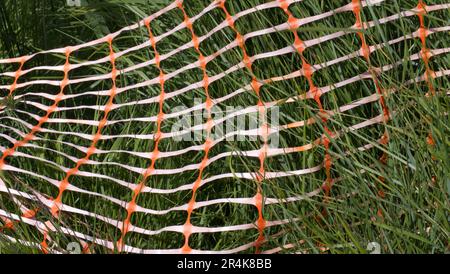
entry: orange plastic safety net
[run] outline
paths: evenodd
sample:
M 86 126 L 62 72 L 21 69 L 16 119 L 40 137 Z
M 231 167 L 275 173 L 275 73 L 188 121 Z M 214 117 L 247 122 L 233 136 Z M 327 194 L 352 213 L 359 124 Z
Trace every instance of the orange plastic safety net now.
M 6 103 L 0 108 L 1 148 L 0 169 L 23 184 L 0 181 L 0 194 L 11 197 L 0 211 L 5 239 L 49 252 L 52 233 L 61 233 L 80 242 L 86 252 L 93 246 L 101 246 L 111 250 L 140 253 L 235 253 L 240 252 L 273 253 L 294 246 L 290 244 L 264 248 L 270 234 L 277 233 L 277 228 L 299 220 L 269 213 L 268 207 L 284 204 L 301 207 L 303 201 L 317 197 L 324 203 L 323 215 L 334 184 L 339 183 L 339 175 L 334 168 L 336 162 L 352 152 L 332 153 L 332 143 L 349 133 L 377 126 L 378 145 L 388 145 L 389 135 L 384 126 L 395 112 L 389 108 L 385 96 L 396 89 L 382 84 L 384 74 L 393 72 L 406 61 L 425 64 L 425 71 L 413 79 L 407 79 L 404 84 L 428 83 L 430 94 L 434 93 L 432 79 L 449 76 L 450 69 L 433 70 L 429 59 L 449 52 L 450 48 L 427 48 L 427 40 L 450 30 L 449 26 L 427 26 L 425 15 L 447 10 L 449 3 L 426 4 L 421 0 L 416 5 L 397 12 L 386 8 L 393 4 L 389 0 L 334 1 L 335 9 L 314 11 L 307 17 L 296 12 L 306 0 L 255 1 L 253 6 L 239 9 L 239 0 L 219 0 L 209 2 L 194 14 L 187 1 L 178 0 L 135 24 L 100 39 L 83 44 L 39 52 L 26 56 L 0 60 L 1 80 L 10 82 L 0 85 L 2 100 L 13 102 L 13 108 Z M 414 31 L 376 43 L 371 33 L 381 26 L 394 26 L 404 19 L 415 17 L 419 22 Z M 380 64 L 376 56 L 379 51 L 420 39 L 421 49 L 390 64 Z M 258 128 L 230 131 L 217 139 L 214 131 L 228 120 L 253 112 L 260 118 Z M 333 118 L 346 113 L 350 116 L 369 104 L 374 104 L 375 114 L 336 130 Z M 347 26 L 328 27 L 326 35 L 316 36 L 303 29 L 323 23 L 332 24 L 337 16 L 352 18 Z M 20 224 L 36 228 L 42 239 L 30 243 L 14 233 L 14 227 Z M 200 124 L 173 131 L 173 125 L 183 117 L 201 111 Z M 277 182 L 295 186 L 293 190 L 276 197 L 267 189 Z M 276 106 L 289 117 L 274 126 L 267 116 Z M 266 27 L 255 27 L 250 20 L 270 13 L 280 21 L 266 22 Z M 284 33 L 290 38 L 285 45 L 272 45 L 262 38 Z M 121 43 L 129 34 L 145 38 L 133 48 L 121 48 Z M 232 137 L 260 137 L 251 143 L 254 148 L 240 148 L 240 141 L 227 141 Z M 174 141 L 177 137 L 203 131 L 201 141 Z M 228 241 L 225 250 L 201 245 L 206 238 L 216 242 Z M 214 108 L 237 105 L 243 106 L 217 118 Z M 288 136 L 316 126 L 302 138 L 304 144 Z M 327 47 L 334 47 L 335 57 L 328 60 L 319 53 Z M 212 29 L 201 28 L 204 17 L 218 20 Z M 309 103 L 315 111 L 311 116 L 298 110 Z M 374 149 L 375 143 L 358 145 L 358 152 Z M 248 219 L 248 223 L 233 223 L 233 214 L 244 213 L 238 220 Z M 280 135 L 280 145 L 271 147 L 271 138 L 276 134 Z M 333 106 L 327 96 L 337 97 L 342 104 Z M 142 53 L 131 63 L 124 61 L 127 56 Z M 313 161 L 301 161 L 307 152 L 314 155 Z M 161 21 L 173 24 L 171 29 L 161 29 Z M 341 71 L 342 66 L 350 66 L 353 76 Z M 46 65 L 32 65 L 35 59 L 48 61 Z M 323 80 L 322 75 L 333 75 L 334 82 Z M 193 103 L 183 109 L 176 108 L 181 102 Z M 48 78 L 35 80 L 34 76 L 45 74 Z M 278 71 L 266 68 L 274 65 L 283 68 Z M 241 197 L 250 190 L 254 193 L 251 197 Z M 370 11 L 379 15 L 372 21 Z M 130 81 L 129 74 L 141 80 Z M 308 186 L 299 190 L 300 181 Z M 158 241 L 160 235 L 171 240 Z M 137 233 L 145 238 L 131 237 Z

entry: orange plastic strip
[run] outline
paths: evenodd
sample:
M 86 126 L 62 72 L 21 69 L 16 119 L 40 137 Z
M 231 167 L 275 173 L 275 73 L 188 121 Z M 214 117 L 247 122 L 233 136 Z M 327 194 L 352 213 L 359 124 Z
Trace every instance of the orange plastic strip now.
M 426 71 L 425 74 L 425 79 L 427 82 L 429 91 L 433 97 L 435 94 L 435 90 L 432 81 L 429 79 L 435 77 L 434 71 L 430 68 L 429 63 L 431 56 L 430 52 L 426 45 L 426 39 L 430 32 L 425 26 L 425 16 L 427 7 L 423 0 L 419 0 L 419 2 L 417 6 L 420 25 L 419 30 L 419 35 L 421 42 L 422 49 L 421 50 L 421 56 L 424 62 Z M 427 144 L 431 146 L 435 146 L 435 143 L 432 132 L 430 131 L 427 137 Z M 430 96 L 430 93 L 427 93 L 426 96 Z
M 331 174 L 332 163 L 332 159 L 329 150 L 330 144 L 330 140 L 327 136 L 328 134 L 331 138 L 333 135 L 326 125 L 328 120 L 328 114 L 324 109 L 321 100 L 321 95 L 320 89 L 315 86 L 313 79 L 313 70 L 311 66 L 307 61 L 303 53 L 306 48 L 304 42 L 300 39 L 298 35 L 297 30 L 299 26 L 298 19 L 294 17 L 292 13 L 289 9 L 289 2 L 286 0 L 279 0 L 280 7 L 285 13 L 288 17 L 288 22 L 290 29 L 294 36 L 294 43 L 293 45 L 300 56 L 302 61 L 302 68 L 304 75 L 308 82 L 309 86 L 309 92 L 313 98 L 316 102 L 319 108 L 320 115 L 324 124 L 324 129 L 326 133 L 322 135 L 322 144 L 325 149 L 324 164 L 326 176 L 326 180 L 322 187 L 325 192 L 326 199 L 329 197 L 333 181 Z
M 11 86 L 9 92 L 9 96 L 11 96 L 16 89 L 17 88 L 17 84 L 22 72 L 23 67 L 26 61 L 26 58 L 24 57 L 23 56 L 20 60 L 19 68 L 18 69 L 15 73 L 13 84 Z
M 379 101 L 383 112 L 384 120 L 387 121 L 390 119 L 390 112 L 385 100 L 383 90 L 376 75 L 375 71 L 371 64 L 370 55 L 371 52 L 369 47 L 367 44 L 363 30 L 364 28 L 361 17 L 361 9 L 360 0 L 352 0 L 353 8 L 353 12 L 356 19 L 355 25 L 356 29 L 361 29 L 356 33 L 360 39 L 362 45 L 361 48 L 361 54 L 365 59 L 368 64 L 369 68 L 369 72 L 372 74 L 372 78 L 376 88 L 376 90 L 380 97 Z M 386 146 L 389 141 L 389 134 L 386 130 L 381 139 L 380 144 Z M 379 160 L 383 165 L 387 165 L 388 154 L 384 151 Z M 378 196 L 384 199 L 385 194 L 382 188 L 378 186 Z M 376 214 L 380 217 L 383 217 L 383 213 L 381 208 L 379 208 Z M 386 180 L 386 178 L 379 176 L 379 179 L 383 184 Z
M 121 232 L 121 236 L 117 243 L 118 252 L 122 252 L 125 245 L 124 243 L 126 234 L 129 232 L 131 224 L 131 215 L 135 212 L 137 204 L 136 205 L 137 198 L 144 188 L 148 178 L 152 175 L 155 170 L 155 163 L 158 158 L 159 148 L 159 143 L 161 139 L 162 132 L 161 131 L 161 126 L 164 119 L 164 113 L 163 109 L 165 97 L 165 74 L 161 67 L 160 55 L 157 49 L 156 41 L 152 32 L 150 24 L 151 24 L 151 19 L 146 19 L 144 23 L 148 31 L 149 39 L 155 55 L 155 64 L 159 72 L 160 93 L 159 102 L 159 112 L 157 118 L 157 128 L 154 140 L 154 148 L 152 153 L 151 162 L 149 166 L 143 175 L 142 179 L 138 185 L 134 190 L 132 200 L 128 203 L 127 210 L 127 216 L 123 223 L 123 226 Z
M 423 0 L 419 0 L 417 7 L 418 11 L 417 15 L 419 19 L 420 25 L 418 32 L 419 32 L 419 37 L 421 41 L 421 56 L 424 62 L 426 70 L 425 74 L 425 78 L 428 84 L 429 89 L 431 93 L 431 95 L 435 95 L 435 90 L 432 81 L 429 79 L 435 77 L 434 71 L 430 68 L 429 63 L 431 56 L 430 52 L 426 44 L 426 39 L 430 32 L 425 26 L 425 17 L 427 5 L 425 4 Z
M 236 41 L 243 54 L 243 62 L 252 76 L 251 85 L 258 98 L 257 104 L 259 108 L 259 113 L 260 119 L 263 119 L 262 132 L 262 136 L 264 143 L 259 155 L 260 166 L 256 180 L 258 184 L 257 188 L 257 192 L 254 197 L 255 203 L 258 213 L 258 218 L 256 222 L 257 228 L 259 232 L 259 235 L 255 243 L 256 253 L 260 253 L 260 247 L 265 241 L 264 230 L 266 226 L 266 221 L 263 215 L 263 206 L 264 206 L 262 189 L 261 185 L 265 175 L 265 160 L 267 156 L 268 142 L 268 126 L 265 120 L 266 111 L 265 109 L 265 105 L 260 95 L 260 89 L 262 85 L 253 73 L 252 63 L 251 59 L 246 50 L 244 38 L 239 32 L 235 26 L 235 23 L 232 17 L 228 11 L 225 5 L 226 0 L 222 0 L 218 2 L 218 6 L 224 11 L 228 25 L 236 34 Z
M 58 104 L 61 100 L 64 94 L 64 90 L 67 85 L 68 81 L 68 74 L 70 70 L 70 65 L 69 60 L 71 52 L 71 47 L 67 47 L 65 52 L 66 60 L 64 67 L 64 77 L 60 84 L 60 92 L 55 98 L 54 102 L 48 109 L 45 116 L 44 116 L 39 119 L 37 124 L 33 127 L 29 133 L 25 135 L 23 139 L 14 143 L 12 147 L 5 150 L 0 160 L 0 170 L 2 170 L 5 163 L 6 158 L 12 155 L 19 148 L 26 144 L 30 141 L 34 139 L 36 133 L 40 131 L 43 124 L 48 120 L 50 116 L 57 108 Z M 17 80 L 21 73 L 17 73 L 16 78 L 14 82 L 17 83 Z M 13 86 L 9 92 L 12 93 L 14 90 Z M 23 65 L 23 60 L 21 62 Z
M 116 94 L 116 83 L 117 71 L 115 63 L 115 56 L 114 51 L 112 46 L 112 42 L 113 38 L 110 36 L 107 41 L 109 48 L 109 52 L 110 62 L 112 66 L 111 76 L 112 82 L 112 87 L 110 91 L 109 99 L 105 106 L 104 115 L 97 128 L 97 132 L 93 137 L 91 144 L 86 153 L 84 157 L 78 160 L 74 168 L 72 168 L 66 172 L 65 178 L 59 183 L 59 192 L 57 196 L 54 200 L 51 210 L 53 217 L 58 217 L 59 209 L 62 203 L 62 198 L 65 191 L 70 185 L 69 179 L 78 172 L 81 166 L 87 162 L 96 149 L 96 145 L 101 137 L 101 132 L 104 126 L 106 125 L 109 112 L 110 112 L 114 104 L 114 98 Z M 69 81 L 66 76 L 63 82 Z
M 191 33 L 193 44 L 195 49 L 199 56 L 199 61 L 201 69 L 203 73 L 203 87 L 205 91 L 206 100 L 205 102 L 208 119 L 207 120 L 206 137 L 204 145 L 204 156 L 201 163 L 198 176 L 192 188 L 192 196 L 188 204 L 187 211 L 187 218 L 184 227 L 183 233 L 185 240 L 182 250 L 183 253 L 189 253 L 193 250 L 189 245 L 189 239 L 192 233 L 191 216 L 196 202 L 195 198 L 197 191 L 201 184 L 204 170 L 207 165 L 210 148 L 212 147 L 213 142 L 210 136 L 211 131 L 213 126 L 213 122 L 211 114 L 211 110 L 214 104 L 209 94 L 209 78 L 206 67 L 208 62 L 200 50 L 199 45 L 199 37 L 195 34 L 192 23 L 183 6 L 183 1 L 178 1 L 177 6 L 183 14 L 184 18 L 184 22 L 187 28 Z
M 15 228 L 15 224 L 19 222 L 18 221 L 14 221 L 10 219 L 6 218 L 5 217 L 4 224 L 1 228 L 0 226 L 0 232 L 4 230 L 14 230 Z M 38 208 L 37 208 L 34 210 L 30 209 L 23 212 L 22 214 L 22 218 L 27 218 L 31 219 L 34 218 L 38 210 Z

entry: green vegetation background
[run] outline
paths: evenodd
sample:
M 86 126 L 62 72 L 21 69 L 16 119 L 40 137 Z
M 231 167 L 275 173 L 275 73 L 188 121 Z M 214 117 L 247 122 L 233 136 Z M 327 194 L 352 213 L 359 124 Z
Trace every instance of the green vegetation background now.
M 384 74 L 382 83 L 387 87 L 397 87 L 399 91 L 387 97 L 389 106 L 396 114 L 392 121 L 357 133 L 352 133 L 332 143 L 332 151 L 335 158 L 365 143 L 375 144 L 376 148 L 366 152 L 354 153 L 335 161 L 332 174 L 342 179 L 333 187 L 332 196 L 328 204 L 324 204 L 323 195 L 298 203 L 268 207 L 265 212 L 266 219 L 300 218 L 284 227 L 267 229 L 265 250 L 291 243 L 295 244 L 293 248 L 281 252 L 299 252 L 364 253 L 369 242 L 380 242 L 382 253 L 443 253 L 449 251 L 449 197 L 450 187 L 449 170 L 449 100 L 446 94 L 449 90 L 449 77 L 434 80 L 437 96 L 426 98 L 427 84 L 404 85 L 405 81 L 423 75 L 424 69 L 423 62 L 404 62 L 395 72 Z M 147 1 L 110 1 L 90 0 L 81 7 L 67 7 L 64 0 L 0 0 L 0 58 L 25 55 L 41 50 L 81 43 L 95 39 L 135 22 L 167 5 L 169 0 Z M 228 224 L 242 224 L 256 220 L 256 211 L 253 207 L 225 205 L 209 210 L 197 210 L 194 219 L 197 223 L 213 227 Z M 259 234 L 256 229 L 251 231 L 197 235 L 192 238 L 192 248 L 219 250 L 229 249 L 255 240 Z M 320 186 L 324 178 L 323 172 L 318 175 L 265 182 L 264 193 L 270 197 L 287 197 L 307 192 Z M 366 33 L 370 44 L 378 43 L 416 31 L 419 25 L 416 17 L 400 19 L 394 23 L 374 28 Z M 252 197 L 255 189 L 254 183 L 231 180 L 223 185 L 202 187 L 202 200 L 220 197 Z M 179 248 L 183 241 L 182 235 L 170 233 L 149 237 L 131 233 L 127 243 L 144 248 Z M 89 234 L 112 240 L 120 236 L 116 230 L 81 217 L 65 216 L 61 222 Z M 319 149 L 295 157 L 287 155 L 275 161 L 268 161 L 269 168 L 287 170 L 313 165 L 322 160 L 324 151 Z M 420 51 L 420 40 L 416 39 L 397 46 L 387 47 L 373 57 L 376 64 L 386 65 Z M 334 83 L 368 69 L 363 59 L 345 62 L 341 67 L 322 71 L 316 80 L 322 83 Z M 303 37 L 315 38 L 352 25 L 355 17 L 346 15 L 331 18 L 300 31 Z M 345 94 L 332 93 L 324 99 L 328 108 L 332 109 L 374 92 L 373 82 L 344 88 Z M 308 56 L 318 61 L 333 59 L 359 44 L 355 34 L 350 38 L 320 46 Z M 341 129 L 379 114 L 380 106 L 376 102 L 346 115 L 340 115 L 331 121 L 333 129 Z M 391 1 L 365 13 L 365 21 L 415 7 L 418 1 L 405 0 Z M 299 68 L 299 59 L 280 59 L 260 64 L 262 75 L 282 75 Z M 1 177 L 10 186 L 24 190 L 29 183 L 47 195 L 56 192 L 48 184 L 23 176 L 5 173 Z M 68 203 L 85 206 L 93 211 L 122 220 L 125 214 L 116 207 L 98 207 L 88 198 L 66 193 Z M 341 6 L 349 1 L 305 0 L 303 6 L 296 7 L 295 11 L 299 16 L 318 13 Z M 265 52 L 287 45 L 291 38 L 287 32 L 247 44 L 251 52 Z M 258 29 L 286 19 L 277 12 L 266 12 L 250 18 L 238 26 L 242 31 Z M 320 136 L 324 127 L 318 126 L 293 132 L 282 138 L 282 144 L 293 146 L 303 144 Z M 285 121 L 299 121 L 318 112 L 313 101 L 281 109 L 286 113 Z M 152 196 L 142 202 L 148 208 L 163 209 L 190 198 L 189 192 L 165 197 Z M 186 217 L 172 215 L 163 220 L 157 217 L 140 216 L 132 221 L 143 227 L 158 228 L 180 222 Z M 291 90 L 306 91 L 305 82 L 297 81 L 273 87 L 267 100 L 285 98 L 292 95 Z M 3 231 L 9 235 L 36 242 L 42 241 L 42 235 L 28 226 L 19 224 L 15 231 Z M 426 23 L 432 27 L 449 25 L 450 12 L 445 10 L 426 15 Z M 148 39 L 144 30 L 121 38 L 118 49 L 128 48 Z M 429 49 L 450 47 L 449 36 L 446 32 L 428 37 Z M 228 160 L 225 164 L 216 168 L 220 172 L 228 172 L 237 165 L 243 169 L 257 170 L 257 164 L 241 158 L 239 165 Z M 43 174 L 54 174 L 54 168 L 27 159 L 20 162 L 22 168 L 36 169 Z M 0 253 L 40 252 L 0 240 Z M 446 53 L 433 60 L 431 66 L 436 70 L 450 69 L 450 55 Z M 79 57 L 79 63 L 107 53 L 107 47 L 99 47 Z M 106 185 L 94 189 L 99 192 L 129 200 L 129 193 L 119 195 L 115 189 Z M 211 29 L 221 18 L 210 13 L 198 28 Z M 0 208 L 18 212 L 7 194 L 0 194 Z M 197 155 L 192 158 L 178 159 L 165 163 L 166 167 L 177 167 L 202 158 Z M 206 1 L 187 1 L 188 13 L 193 14 L 205 6 Z M 62 63 L 64 58 L 47 56 L 35 61 L 35 65 Z M 242 0 L 233 2 L 236 11 L 265 1 Z M 71 237 L 56 233 L 51 235 L 63 251 Z M 179 40 L 188 39 L 186 32 L 168 39 L 167 47 L 180 46 Z M 173 23 L 169 17 L 158 22 L 157 31 L 161 33 L 168 30 Z M 116 143 L 115 147 L 130 149 L 148 147 L 147 142 L 130 144 Z M 147 60 L 148 56 L 142 53 L 137 54 L 122 64 L 127 65 Z M 152 77 L 132 74 L 122 79 L 123 83 L 145 80 Z M 387 147 L 380 146 L 377 141 L 386 129 L 391 137 Z M 248 142 L 238 148 L 230 144 L 221 149 L 256 149 L 259 145 Z M 218 93 L 226 93 L 228 86 L 240 86 L 234 79 L 228 79 Z M 109 67 L 95 66 L 88 72 L 92 74 L 106 73 Z M 139 110 L 129 109 L 115 119 L 128 118 L 136 114 Z M 189 62 L 187 57 L 168 65 L 167 70 Z M 431 130 L 436 146 L 427 145 L 426 139 Z M 387 165 L 380 164 L 379 159 L 384 151 L 388 156 Z M 29 79 L 50 79 L 51 75 L 34 75 Z M 249 105 L 244 99 L 238 99 L 232 104 Z M 111 252 L 101 247 L 93 247 L 94 252 Z M 180 98 L 180 103 L 189 104 L 190 96 Z M 165 186 L 169 188 L 180 184 L 169 180 Z M 325 217 L 319 217 L 325 205 L 329 214 Z M 38 218 L 52 219 L 44 210 Z M 194 176 L 187 176 L 175 180 L 192 181 Z M 444 3 L 448 1 L 427 1 L 428 5 Z M 386 195 L 382 199 L 378 193 L 381 188 Z M 377 216 L 377 209 L 382 209 L 383 217 Z M 103 160 L 121 161 L 112 156 Z M 192 82 L 196 75 L 184 80 Z M 175 145 L 168 144 L 167 148 L 176 149 Z M 115 174 L 121 179 L 127 174 Z M 157 88 L 149 92 L 157 95 Z M 1 140 L 1 145 L 6 146 L 6 140 Z M 135 163 L 144 166 L 149 163 Z

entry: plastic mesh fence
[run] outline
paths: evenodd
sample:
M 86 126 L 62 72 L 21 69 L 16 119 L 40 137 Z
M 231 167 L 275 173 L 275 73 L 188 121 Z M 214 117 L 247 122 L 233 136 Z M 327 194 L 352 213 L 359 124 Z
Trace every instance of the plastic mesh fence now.
M 251 5 L 238 0 L 200 1 L 178 1 L 135 24 L 124 28 L 103 38 L 83 44 L 40 52 L 27 56 L 0 60 L 1 94 L 3 102 L 0 112 L 0 168 L 11 181 L 0 180 L 0 193 L 6 201 L 0 210 L 4 239 L 50 252 L 59 252 L 49 247 L 53 233 L 63 234 L 67 241 L 80 241 L 85 252 L 101 247 L 111 250 L 140 253 L 234 253 L 241 252 L 272 253 L 293 247 L 296 243 L 281 243 L 269 239 L 300 219 L 284 214 L 283 207 L 301 208 L 308 201 L 314 200 L 321 203 L 314 204 L 324 215 L 335 184 L 344 183 L 339 174 L 340 161 L 351 155 L 367 153 L 383 160 L 386 156 L 376 147 L 387 145 L 389 138 L 386 127 L 396 110 L 388 105 L 385 96 L 398 91 L 388 80 L 401 74 L 400 67 L 408 63 L 417 67 L 417 75 L 402 82 L 405 86 L 425 83 L 429 94 L 433 94 L 440 79 L 449 77 L 450 70 L 434 60 L 449 53 L 448 43 L 439 48 L 429 48 L 429 40 L 447 39 L 450 26 L 428 24 L 427 16 L 446 17 L 450 4 L 445 2 L 404 4 L 398 12 L 390 0 L 352 1 L 327 1 L 315 11 L 305 11 L 304 0 L 252 1 Z M 245 130 L 231 130 L 220 136 L 219 129 L 229 121 L 250 113 L 260 117 L 258 127 Z M 355 151 L 333 149 L 341 139 L 356 132 L 367 137 L 354 142 Z M 35 242 L 27 242 L 13 231 L 19 225 L 35 227 Z M 378 56 L 391 49 L 410 52 L 391 63 L 380 63 Z M 189 114 L 200 122 L 174 131 L 173 126 Z M 131 48 L 122 47 L 129 37 L 140 37 L 142 42 Z M 279 123 L 274 125 L 268 116 L 275 107 L 279 109 Z M 236 108 L 219 117 L 214 109 Z M 178 140 L 199 133 L 202 137 L 193 141 Z M 397 24 L 406 24 L 411 32 L 402 34 Z M 213 29 L 206 28 L 203 20 L 214 20 Z M 384 28 L 399 29 L 382 36 Z M 174 26 L 169 29 L 161 28 L 161 21 Z M 346 18 L 347 25 L 339 25 L 337 18 Z M 334 58 L 324 55 L 324 50 L 334 52 Z M 279 140 L 278 146 L 271 146 L 275 135 Z M 45 73 L 47 80 L 33 79 Z M 35 65 L 44 59 L 48 65 Z M 235 219 L 248 221 L 234 224 Z M 273 18 L 259 21 L 255 18 Z

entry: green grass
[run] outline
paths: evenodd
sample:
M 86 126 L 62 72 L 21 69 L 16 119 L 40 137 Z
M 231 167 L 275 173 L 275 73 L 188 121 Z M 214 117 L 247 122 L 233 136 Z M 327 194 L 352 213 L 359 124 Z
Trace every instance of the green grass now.
M 428 87 L 425 82 L 406 84 L 408 80 L 424 75 L 425 67 L 422 60 L 408 61 L 409 56 L 422 50 L 419 38 L 384 47 L 371 55 L 371 64 L 378 67 L 405 60 L 400 66 L 377 77 L 382 89 L 397 89 L 386 95 L 387 104 L 393 115 L 390 121 L 346 133 L 331 142 L 330 153 L 333 159 L 332 178 L 338 178 L 326 203 L 323 192 L 312 198 L 288 204 L 264 205 L 265 220 L 292 219 L 290 223 L 265 229 L 266 242 L 263 251 L 293 243 L 294 247 L 280 253 L 366 253 L 368 242 L 380 243 L 382 253 L 446 253 L 449 248 L 449 124 L 449 76 L 433 79 L 436 96 L 427 97 Z M 40 50 L 87 42 L 131 24 L 165 6 L 170 1 L 159 1 L 152 4 L 121 4 L 116 1 L 90 1 L 91 5 L 80 8 L 66 8 L 63 1 L 7 1 L 0 2 L 1 25 L 0 58 L 24 55 Z M 318 64 L 338 58 L 359 49 L 361 44 L 357 34 L 349 29 L 356 20 L 350 11 L 303 26 L 297 31 L 301 39 L 310 40 L 342 30 L 350 31 L 344 36 L 306 49 L 304 55 L 310 64 Z M 280 124 L 316 118 L 315 124 L 280 132 L 280 147 L 307 145 L 323 135 L 324 127 L 317 115 L 319 110 L 315 100 L 301 100 L 291 103 L 280 103 Z M 51 220 L 56 227 L 63 226 L 98 238 L 116 242 L 120 237 L 120 230 L 95 219 L 65 212 L 56 221 L 44 205 L 19 198 L 28 208 L 39 208 L 36 219 L 44 222 Z M 222 203 L 195 210 L 190 221 L 197 226 L 217 227 L 252 223 L 258 219 L 255 206 Z M 38 133 L 43 140 L 29 142 L 47 149 L 24 147 L 17 150 L 68 167 L 73 167 L 75 163 L 50 149 L 81 158 L 84 154 L 62 142 L 88 147 L 90 142 L 74 136 Z M 320 187 L 326 178 L 325 169 L 312 174 L 263 180 L 263 196 L 280 199 L 305 194 Z M 240 231 L 196 234 L 190 237 L 191 248 L 216 251 L 235 248 L 258 239 L 258 229 Z M 255 196 L 257 181 L 233 178 L 219 180 L 201 187 L 196 196 L 197 201 Z M 323 162 L 325 153 L 322 145 L 311 150 L 266 158 L 266 171 L 289 171 L 313 167 Z M 371 78 L 329 91 L 320 98 L 325 109 L 332 110 L 375 93 L 376 88 Z M 416 31 L 420 25 L 417 15 L 374 26 L 364 32 L 368 45 L 383 43 Z M 66 191 L 62 199 L 65 204 L 119 220 L 125 219 L 127 210 L 98 197 Z M 312 77 L 317 86 L 331 85 L 367 71 L 368 65 L 364 58 L 358 57 L 320 70 Z M 255 61 L 253 67 L 256 78 L 263 79 L 288 74 L 302 67 L 297 52 Z M 332 116 L 326 126 L 332 131 L 343 130 L 381 114 L 380 102 L 375 101 Z M 59 190 L 47 182 L 28 175 L 3 171 L 0 177 L 9 187 L 29 193 L 37 192 L 55 198 Z M 287 17 L 281 9 L 270 9 L 245 16 L 236 22 L 236 29 L 243 34 L 286 22 Z M 183 234 L 164 232 L 153 237 L 129 232 L 125 243 L 144 249 L 180 248 L 184 241 Z M 264 85 L 260 94 L 265 102 L 285 99 L 305 93 L 309 87 L 304 77 Z M 69 182 L 80 188 L 128 201 L 133 197 L 131 191 L 110 181 L 74 175 Z M 287 47 L 293 42 L 293 35 L 289 30 L 248 39 L 246 48 L 250 56 Z M 255 172 L 260 168 L 258 159 L 234 156 L 216 162 L 205 169 L 203 178 L 231 172 Z M 191 200 L 192 192 L 188 190 L 166 195 L 141 193 L 136 201 L 142 207 L 159 210 L 181 205 Z M 184 223 L 187 216 L 185 210 L 159 216 L 134 213 L 131 220 L 134 225 L 153 230 Z M 209 91 L 212 98 L 219 98 L 249 83 L 252 75 L 248 70 L 239 70 L 212 84 Z M 40 161 L 16 156 L 8 158 L 8 164 L 61 181 L 65 174 L 59 167 Z M 363 21 L 373 21 L 417 6 L 416 0 L 391 1 L 363 10 Z M 299 18 L 315 15 L 345 5 L 350 1 L 305 0 L 290 7 L 292 13 Z M 106 150 L 153 151 L 154 141 L 120 138 L 108 141 L 100 141 L 97 148 Z M 194 182 L 199 173 L 192 171 L 169 176 L 150 176 L 146 186 L 169 189 Z M 158 104 L 128 106 L 109 113 L 108 120 L 153 116 L 158 113 Z M 136 183 L 142 179 L 138 174 L 110 165 L 85 165 L 80 169 Z M 155 123 L 123 123 L 103 129 L 103 134 L 150 134 L 155 132 Z M 242 61 L 242 51 L 236 47 L 207 65 L 210 77 Z M 142 168 L 147 168 L 151 161 L 121 153 L 92 155 L 92 161 L 121 163 Z M 234 40 L 235 33 L 229 27 L 201 43 L 200 49 L 206 56 Z M 8 110 L 3 116 L 17 117 L 34 125 L 36 121 L 18 111 L 24 110 L 43 116 L 45 112 L 7 97 L 2 104 Z M 120 35 L 114 42 L 114 51 L 123 50 L 149 40 L 145 27 Z M 203 152 L 191 152 L 179 157 L 160 159 L 155 163 L 158 169 L 177 168 L 202 161 Z M 155 78 L 159 73 L 153 65 L 118 77 L 117 86 L 122 87 Z M 197 60 L 199 56 L 192 48 L 161 62 L 162 69 L 168 73 Z M 161 90 L 157 84 L 119 94 L 114 103 L 130 102 L 157 96 Z M 4 230 L 5 235 L 39 244 L 44 238 L 36 228 L 19 222 L 14 230 Z M 260 149 L 261 140 L 240 142 L 223 141 L 212 149 L 210 157 L 226 151 L 243 151 Z M 158 42 L 158 51 L 163 55 L 191 40 L 190 31 L 182 30 Z M 193 25 L 197 35 L 205 34 L 225 19 L 223 12 L 214 9 Z M 156 35 L 166 32 L 182 22 L 182 13 L 175 9 L 151 24 Z M 166 93 L 202 79 L 201 69 L 193 69 L 171 79 L 166 83 Z M 193 98 L 205 98 L 204 89 L 196 89 L 167 101 L 163 111 L 170 114 L 177 105 L 193 106 Z M 106 56 L 110 49 L 104 44 L 78 52 L 70 58 L 71 63 L 81 63 Z M 119 58 L 116 67 L 123 68 L 152 59 L 155 55 L 150 47 Z M 64 90 L 66 94 L 111 89 L 111 83 L 107 80 L 74 85 Z M 103 117 L 102 111 L 84 110 L 54 113 L 51 117 L 98 120 Z M 232 106 L 248 107 L 256 104 L 257 98 L 252 90 L 221 103 L 219 107 Z M 109 62 L 72 71 L 69 79 L 108 73 L 111 69 Z M 424 23 L 431 28 L 448 26 L 449 9 L 426 14 Z M 45 128 L 89 134 L 96 133 L 96 127 L 72 124 L 46 124 Z M 61 102 L 60 106 L 101 105 L 106 103 L 107 97 L 90 96 Z M 450 47 L 448 31 L 427 36 L 427 48 L 436 49 Z M 267 1 L 257 0 L 229 0 L 226 7 L 233 14 Z M 0 240 L 0 253 L 39 253 L 39 250 Z M 30 61 L 27 66 L 64 64 L 64 56 L 46 54 Z M 55 243 L 55 249 L 62 252 L 76 238 L 59 232 L 49 234 Z M 159 151 L 173 151 L 204 142 L 176 142 L 166 138 L 159 145 Z M 436 71 L 450 69 L 450 55 L 446 53 L 430 59 L 430 67 Z M 20 215 L 20 211 L 8 193 L 0 193 L 0 209 Z M 41 71 L 24 76 L 21 80 L 62 79 L 62 73 Z M 210 1 L 185 0 L 186 13 L 192 17 L 205 7 Z M 18 95 L 27 92 L 58 92 L 58 88 L 45 85 L 35 85 L 15 91 Z M 17 121 L 1 119 L 2 124 L 26 132 L 30 131 Z M 177 119 L 163 121 L 162 132 L 168 132 Z M 1 126 L 0 132 L 18 140 L 18 134 Z M 378 143 L 384 132 L 389 133 L 389 142 L 385 146 Z M 25 98 L 50 106 L 51 101 L 38 97 Z M 114 252 L 94 244 L 92 252 L 107 253 Z M 16 66 L 0 65 L 0 72 L 16 70 Z M 0 85 L 11 84 L 11 77 L 0 77 Z M 356 149 L 369 143 L 375 147 L 361 152 Z M 427 144 L 427 137 L 431 131 L 435 142 L 434 146 Z M 5 138 L 0 137 L 1 147 L 12 146 Z M 425 1 L 429 6 L 449 1 Z M 383 153 L 388 156 L 386 164 L 379 162 Z M 377 193 L 381 190 L 385 193 L 384 199 Z M 256 249 L 250 248 L 244 253 L 253 253 Z M 376 215 L 380 209 L 384 217 Z

